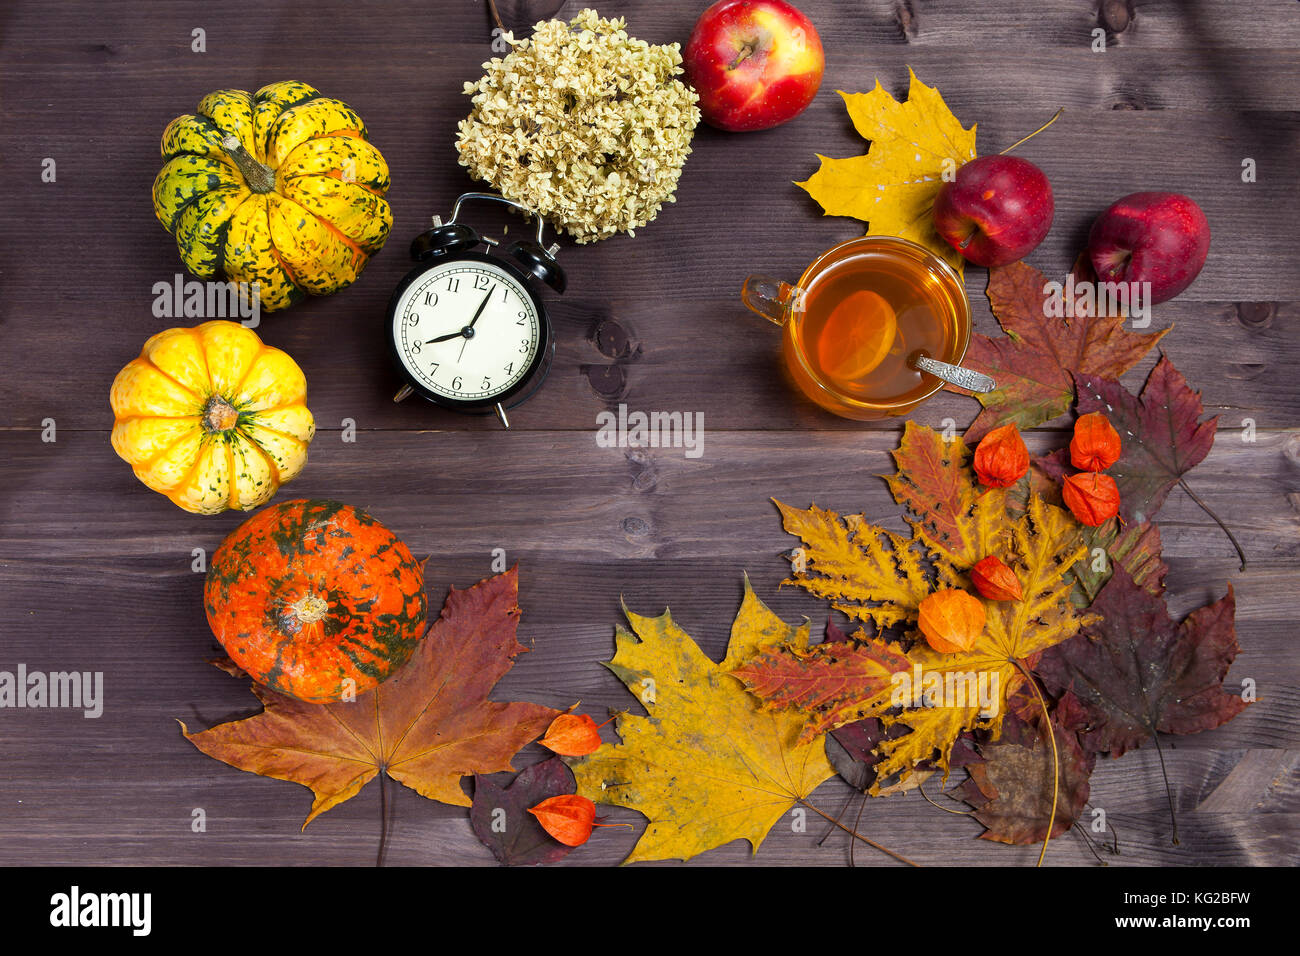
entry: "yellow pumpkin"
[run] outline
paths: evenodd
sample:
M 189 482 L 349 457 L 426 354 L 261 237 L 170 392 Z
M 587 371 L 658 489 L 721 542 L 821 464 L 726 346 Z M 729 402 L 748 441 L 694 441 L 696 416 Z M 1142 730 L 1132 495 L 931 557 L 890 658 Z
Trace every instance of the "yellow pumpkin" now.
M 156 334 L 145 343 L 142 354 L 117 373 L 109 397 L 115 418 L 111 439 L 115 451 L 132 466 L 139 480 L 189 512 L 212 514 L 231 508 L 248 510 L 269 501 L 280 485 L 296 476 L 306 463 L 308 446 L 315 433 L 313 416 L 305 405 L 306 379 L 297 364 L 283 351 L 263 344 L 255 332 L 237 323 L 217 319 L 189 329 L 175 328 Z
M 175 237 L 183 263 L 196 275 L 206 279 L 221 274 L 232 281 L 259 284 L 260 309 L 274 312 L 310 294 L 324 295 L 346 287 L 359 276 L 369 256 L 383 246 L 392 224 L 391 208 L 384 197 L 390 183 L 388 167 L 380 152 L 368 142 L 365 124 L 353 110 L 303 82 L 287 81 L 268 85 L 253 95 L 241 90 L 219 90 L 203 98 L 195 114 L 179 115 L 164 130 L 161 147 L 165 164 L 153 183 L 155 216 Z

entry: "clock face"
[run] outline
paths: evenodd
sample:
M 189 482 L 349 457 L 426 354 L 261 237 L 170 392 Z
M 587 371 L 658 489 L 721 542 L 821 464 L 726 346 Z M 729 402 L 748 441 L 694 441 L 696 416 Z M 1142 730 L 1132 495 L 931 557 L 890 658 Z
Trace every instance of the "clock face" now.
M 493 261 L 459 258 L 437 264 L 416 275 L 396 296 L 392 308 L 392 333 L 397 355 L 409 378 L 429 396 L 453 403 L 487 404 L 514 390 L 529 376 L 545 343 L 541 317 L 534 299 L 522 282 Z

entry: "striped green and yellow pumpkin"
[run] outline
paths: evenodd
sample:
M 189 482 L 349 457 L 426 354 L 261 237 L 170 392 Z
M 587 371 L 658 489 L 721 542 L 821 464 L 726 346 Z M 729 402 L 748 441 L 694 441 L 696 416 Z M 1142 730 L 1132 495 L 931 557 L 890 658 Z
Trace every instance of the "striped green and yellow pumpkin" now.
M 256 680 L 275 691 L 308 702 L 334 702 L 375 687 L 405 664 L 425 632 L 427 609 L 422 568 L 402 541 L 367 512 L 333 500 L 296 500 L 264 508 L 229 535 L 213 556 L 205 583 L 205 608 L 210 626 L 234 663 Z
M 203 279 L 222 275 L 233 281 L 259 284 L 260 308 L 269 311 L 285 308 L 309 293 L 323 296 L 345 287 L 358 277 L 370 255 L 382 248 L 391 227 L 391 209 L 384 196 L 390 184 L 388 167 L 381 153 L 367 141 L 366 124 L 345 103 L 325 96 L 306 83 L 287 81 L 268 85 L 252 95 L 242 90 L 219 90 L 204 97 L 195 113 L 178 116 L 164 130 L 161 147 L 165 164 L 154 181 L 153 198 L 156 217 L 174 236 L 186 268 Z

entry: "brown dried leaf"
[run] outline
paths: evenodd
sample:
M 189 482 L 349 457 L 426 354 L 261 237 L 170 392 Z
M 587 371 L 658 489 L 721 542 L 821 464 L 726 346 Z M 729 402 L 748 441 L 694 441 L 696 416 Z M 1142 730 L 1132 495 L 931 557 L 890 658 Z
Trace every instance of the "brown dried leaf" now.
M 487 695 L 525 649 L 517 641 L 517 573 L 513 569 L 460 591 L 452 587 L 441 615 L 401 670 L 376 688 L 349 701 L 327 704 L 304 703 L 255 685 L 251 688 L 264 705 L 262 713 L 191 734 L 182 722 L 183 733 L 200 751 L 239 769 L 308 786 L 316 796 L 304 827 L 320 814 L 351 798 L 381 771 L 430 799 L 458 806 L 471 806 L 460 785 L 462 776 L 510 770 L 513 754 L 543 733 L 558 711 L 538 704 L 492 702 Z
M 1014 422 L 1023 431 L 1068 412 L 1076 392 L 1071 372 L 1115 378 L 1134 366 L 1170 329 L 1153 334 L 1141 334 L 1124 330 L 1124 317 L 1110 316 L 1064 318 L 1046 315 L 1046 278 L 1024 262 L 990 269 L 987 293 L 993 311 L 1007 335 L 992 338 L 974 333 L 963 364 L 991 375 L 999 386 L 995 391 L 976 396 L 984 407 L 965 434 L 968 442 L 977 440 L 995 427 Z

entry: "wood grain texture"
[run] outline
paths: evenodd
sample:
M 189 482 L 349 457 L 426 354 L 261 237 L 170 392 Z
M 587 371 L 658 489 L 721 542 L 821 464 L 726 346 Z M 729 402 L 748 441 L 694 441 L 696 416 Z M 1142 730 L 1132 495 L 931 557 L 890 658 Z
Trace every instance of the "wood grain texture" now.
M 1251 563 L 1244 575 L 1220 530 L 1178 489 L 1159 514 L 1176 616 L 1236 589 L 1241 652 L 1227 680 L 1255 680 L 1260 700 L 1220 730 L 1164 741 L 1183 845 L 1172 847 L 1157 755 L 1150 747 L 1097 767 L 1092 800 L 1112 829 L 1053 841 L 1048 864 L 1090 864 L 1135 865 L 1287 864 L 1300 855 L 1300 663 L 1294 651 L 1294 596 L 1300 588 L 1300 266 L 1294 251 L 1300 134 L 1300 7 L 1288 0 L 1239 6 L 1207 0 L 1136 2 L 1133 22 L 1093 53 L 1096 4 L 1085 0 L 865 0 L 804 3 L 829 52 L 823 93 L 795 124 L 742 138 L 701 129 L 675 204 L 635 238 L 562 249 L 571 291 L 552 302 L 559 349 L 551 378 L 504 434 L 496 423 L 389 400 L 399 381 L 388 366 L 380 323 L 390 290 L 407 270 L 406 242 L 472 184 L 455 160 L 454 126 L 469 108 L 460 88 L 491 54 L 491 23 L 481 1 L 106 4 L 23 0 L 0 9 L 0 173 L 5 198 L 0 269 L 0 668 L 104 671 L 105 713 L 93 721 L 74 711 L 0 710 L 0 863 L 370 864 L 378 834 L 377 786 L 298 832 L 310 801 L 306 789 L 241 773 L 202 756 L 180 736 L 176 717 L 197 728 L 254 712 L 243 684 L 204 663 L 217 650 L 204 621 L 192 549 L 210 554 L 243 516 L 191 517 L 141 486 L 109 448 L 108 383 L 148 336 L 171 323 L 153 316 L 153 285 L 183 270 L 148 204 L 162 126 L 211 90 L 300 77 L 357 108 L 393 169 L 394 238 L 352 289 L 266 318 L 258 332 L 302 364 L 320 430 L 305 471 L 280 497 L 331 496 L 370 509 L 430 561 L 431 602 L 488 574 L 494 547 L 520 563 L 523 654 L 498 696 L 600 712 L 636 706 L 606 668 L 621 601 L 642 614 L 667 607 L 714 659 L 722 656 L 744 573 L 779 615 L 825 624 L 826 606 L 782 582 L 791 545 L 769 498 L 859 512 L 900 530 L 904 525 L 882 482 L 901 424 L 842 422 L 796 397 L 780 375 L 776 333 L 740 306 L 736 292 L 750 271 L 794 276 L 820 251 L 861 231 L 859 222 L 827 217 L 792 183 L 816 170 L 816 156 L 862 152 L 834 90 L 868 90 L 877 78 L 901 97 L 910 64 L 995 153 L 1065 105 L 1063 120 L 1019 151 L 1046 170 L 1056 190 L 1057 224 L 1029 261 L 1052 277 L 1068 270 L 1096 213 L 1124 193 L 1154 187 L 1189 193 L 1204 207 L 1215 232 L 1209 263 L 1193 287 L 1155 311 L 1153 327 L 1176 326 L 1161 346 L 1221 419 L 1214 451 L 1187 481 L 1239 534 Z M 981 841 L 975 821 L 938 812 L 915 794 L 871 802 L 862 829 L 923 864 L 1031 865 L 1038 851 Z M 492 864 L 459 809 L 433 804 L 393 784 L 391 864 Z M 595 415 L 622 402 L 635 409 L 704 413 L 704 455 L 688 460 L 679 449 L 599 448 Z M 772 865 L 845 864 L 847 843 L 811 820 L 806 832 L 776 826 L 757 860 Z M 649 41 L 684 40 L 703 0 L 599 4 Z M 637 834 L 612 828 L 569 857 L 570 865 L 618 863 Z M 972 400 L 944 394 L 915 413 L 922 424 L 964 426 L 977 412 Z M 980 268 L 965 276 L 980 331 L 995 332 Z M 853 794 L 833 779 L 814 798 L 820 809 L 839 814 Z M 734 843 L 700 858 L 711 865 L 750 863 L 748 846 Z M 1028 437 L 1035 452 L 1060 446 L 1062 432 L 1049 426 Z M 1258 181 L 1241 182 L 1242 159 L 1256 160 Z M 57 160 L 57 182 L 39 179 L 45 157 Z M 194 28 L 206 30 L 207 53 L 190 51 Z M 191 833 L 191 812 L 206 811 L 207 833 Z M 1135 389 L 1156 356 L 1124 378 Z M 44 419 L 55 419 L 57 441 L 41 441 Z M 893 863 L 859 848 L 857 863 Z M 1118 834 L 1119 856 L 1098 849 Z

